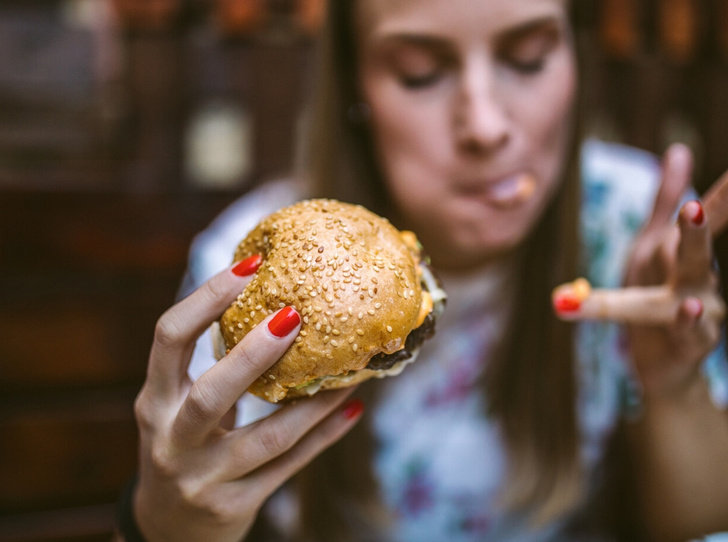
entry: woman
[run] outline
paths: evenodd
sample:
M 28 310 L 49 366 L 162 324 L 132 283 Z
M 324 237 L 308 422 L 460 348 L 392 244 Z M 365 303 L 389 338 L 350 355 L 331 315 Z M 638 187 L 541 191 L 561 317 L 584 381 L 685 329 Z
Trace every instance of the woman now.
M 622 413 L 634 416 L 618 433 L 632 469 L 622 464 L 619 472 L 636 492 L 634 533 L 643 526 L 650 538 L 682 540 L 728 527 L 728 417 L 716 405 L 720 356 L 705 361 L 718 342 L 722 308 L 711 269 L 710 224 L 722 224 L 728 212 L 717 200 L 679 204 L 690 179 L 690 152 L 680 145 L 670 148 L 661 167 L 638 152 L 578 141 L 576 59 L 566 0 L 344 0 L 331 3 L 315 103 L 301 177 L 307 183 L 273 183 L 239 201 L 195 241 L 187 287 L 199 287 L 159 319 L 147 379 L 135 405 L 141 433 L 140 476 L 133 493 L 133 515 L 147 540 L 258 540 L 276 536 L 317 540 L 567 540 L 601 532 L 600 495 L 605 494 L 605 449 Z M 355 400 L 350 390 L 322 393 L 264 417 L 253 400 L 242 405 L 243 428 L 231 429 L 229 412 L 248 385 L 280 356 L 296 336 L 300 318 L 294 310 L 275 314 L 214 367 L 205 364 L 207 342 L 199 341 L 189 380 L 187 372 L 196 340 L 254 274 L 257 260 L 247 260 L 202 281 L 226 265 L 237 241 L 262 216 L 301 197 L 320 195 L 358 202 L 416 232 L 440 272 L 450 299 L 433 344 L 399 377 L 363 386 Z M 666 284 L 679 309 L 669 323 L 647 326 L 634 322 L 625 341 L 615 326 L 591 323 L 575 328 L 554 318 L 550 302 L 551 289 L 583 272 L 598 286 Z M 274 528 L 266 534 L 252 529 L 257 517 Z M 561 304 L 572 318 L 590 317 L 589 313 Z M 320 455 L 292 484 L 285 482 Z M 357 424 L 357 430 L 322 455 Z M 580 199 L 580 173 L 586 186 Z

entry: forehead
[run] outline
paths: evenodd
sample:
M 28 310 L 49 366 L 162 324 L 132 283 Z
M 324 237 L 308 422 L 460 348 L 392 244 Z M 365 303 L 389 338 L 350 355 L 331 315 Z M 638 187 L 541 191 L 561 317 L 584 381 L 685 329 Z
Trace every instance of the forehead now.
M 500 34 L 536 19 L 547 18 L 566 19 L 568 0 L 357 0 L 355 12 L 359 37 L 366 40 L 398 33 L 430 34 L 437 36 L 459 38 L 471 36 L 483 39 Z

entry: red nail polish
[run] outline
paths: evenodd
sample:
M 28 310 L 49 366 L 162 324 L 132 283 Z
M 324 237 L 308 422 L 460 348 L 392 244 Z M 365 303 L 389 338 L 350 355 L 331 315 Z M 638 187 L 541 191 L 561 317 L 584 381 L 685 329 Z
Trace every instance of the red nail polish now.
M 277 337 L 281 338 L 286 336 L 300 323 L 300 317 L 294 308 L 289 306 L 282 309 L 269 321 L 268 326 L 270 332 Z
M 358 398 L 354 398 L 345 404 L 342 408 L 342 415 L 348 420 L 352 420 L 356 418 L 361 415 L 364 409 L 364 405 L 362 401 Z
M 579 310 L 581 306 L 581 302 L 579 298 L 574 295 L 567 293 L 563 293 L 556 296 L 553 302 L 555 310 L 560 313 L 574 312 Z
M 261 265 L 263 260 L 261 254 L 256 254 L 245 259 L 237 263 L 232 269 L 233 273 L 238 276 L 248 276 L 254 274 L 258 269 Z
M 689 309 L 694 320 L 694 321 L 698 321 L 702 317 L 704 310 L 704 305 L 701 299 L 697 298 L 687 299 L 685 303 L 690 303 L 691 307 Z
M 694 201 L 696 208 L 691 219 L 693 223 L 697 226 L 701 226 L 705 220 L 705 216 L 704 212 L 703 207 L 699 201 Z

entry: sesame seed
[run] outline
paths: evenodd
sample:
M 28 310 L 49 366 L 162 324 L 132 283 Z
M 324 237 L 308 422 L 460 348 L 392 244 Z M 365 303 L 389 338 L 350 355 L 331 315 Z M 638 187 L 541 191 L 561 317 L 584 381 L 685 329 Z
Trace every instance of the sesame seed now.
M 335 340 L 331 340 L 330 342 L 332 346 L 336 347 L 338 346 L 338 342 Z
M 386 326 L 387 331 L 391 333 L 392 331 L 392 327 L 388 325 L 389 326 Z
M 357 329 L 356 331 L 357 335 L 362 336 L 364 335 L 364 331 L 361 329 Z
M 355 343 L 354 345 L 353 343 L 352 350 L 355 352 L 357 352 L 358 348 L 358 344 Z

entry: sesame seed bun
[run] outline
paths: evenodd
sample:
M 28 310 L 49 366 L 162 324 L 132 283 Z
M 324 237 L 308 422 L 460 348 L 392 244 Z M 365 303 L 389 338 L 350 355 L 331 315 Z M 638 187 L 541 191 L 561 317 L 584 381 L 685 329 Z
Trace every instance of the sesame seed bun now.
M 294 306 L 302 318 L 299 335 L 280 360 L 254 382 L 248 391 L 272 403 L 312 394 L 319 390 L 353 385 L 375 376 L 382 376 L 388 372 L 365 369 L 372 357 L 380 353 L 392 354 L 403 349 L 408 335 L 423 319 L 423 306 L 433 308 L 422 289 L 419 246 L 412 232 L 400 232 L 386 220 L 362 207 L 331 200 L 320 199 L 303 201 L 275 212 L 260 222 L 238 246 L 232 261 L 236 262 L 260 253 L 264 261 L 252 280 L 220 319 L 219 326 L 226 353 L 267 316 L 285 306 Z

